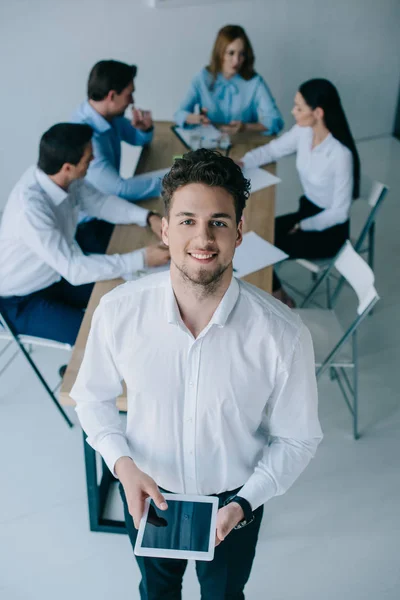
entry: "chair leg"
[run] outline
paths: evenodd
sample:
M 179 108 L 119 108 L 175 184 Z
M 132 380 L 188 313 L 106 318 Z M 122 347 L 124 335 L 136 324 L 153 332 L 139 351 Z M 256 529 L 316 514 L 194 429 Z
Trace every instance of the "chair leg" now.
M 375 241 L 375 223 L 372 223 L 370 228 L 369 231 L 368 258 L 368 263 L 372 270 L 374 269 Z
M 331 291 L 330 281 L 330 277 L 329 275 L 326 279 L 326 286 L 327 304 L 327 308 L 330 309 L 332 308 Z
M 52 391 L 45 380 L 37 367 L 31 358 L 29 353 L 24 347 L 22 343 L 17 339 L 17 342 L 22 352 L 40 381 L 48 394 L 67 423 L 72 429 L 73 424 L 63 409 Z
M 357 338 L 357 332 L 355 331 L 352 336 L 352 340 L 353 360 L 354 364 L 353 375 L 353 435 L 355 440 L 359 439 L 358 424 L 358 361 Z

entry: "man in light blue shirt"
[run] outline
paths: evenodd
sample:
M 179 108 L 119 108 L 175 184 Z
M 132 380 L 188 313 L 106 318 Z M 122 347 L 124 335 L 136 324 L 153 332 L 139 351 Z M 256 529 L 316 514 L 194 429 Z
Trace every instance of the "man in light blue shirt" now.
M 153 123 L 150 111 L 133 110 L 132 123 L 124 115 L 125 111 L 133 101 L 133 93 L 135 89 L 133 80 L 137 72 L 136 66 L 112 60 L 105 60 L 97 63 L 90 72 L 88 83 L 88 100 L 80 105 L 72 117 L 72 122 L 87 124 L 91 126 L 94 132 L 92 141 L 94 157 L 87 174 L 87 180 L 100 191 L 106 194 L 118 196 L 132 202 L 160 195 L 161 189 L 161 179 L 150 176 L 138 180 L 134 177 L 125 179 L 119 175 L 121 155 L 121 142 L 124 141 L 132 145 L 145 145 L 151 142 L 153 135 Z

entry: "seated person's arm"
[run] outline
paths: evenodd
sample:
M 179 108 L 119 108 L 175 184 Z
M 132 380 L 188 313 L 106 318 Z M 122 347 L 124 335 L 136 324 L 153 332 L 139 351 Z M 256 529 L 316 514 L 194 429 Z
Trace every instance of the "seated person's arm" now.
M 80 186 L 79 193 L 80 203 L 83 211 L 89 215 L 109 222 L 115 224 L 136 224 L 142 227 L 149 225 L 155 234 L 161 238 L 161 217 L 156 214 L 150 214 L 150 211 L 116 196 L 108 196 L 100 192 L 85 180 L 80 180 L 75 184 Z
M 251 129 L 251 125 L 257 125 L 265 130 L 266 134 L 270 135 L 279 133 L 283 129 L 284 123 L 282 116 L 268 87 L 265 82 L 261 79 L 256 90 L 254 101 L 258 117 L 258 124 L 248 124 L 246 128 Z
M 272 397 L 268 399 L 267 409 L 270 441 L 265 447 L 262 456 L 253 473 L 238 494 L 249 502 L 253 510 L 275 496 L 285 493 L 300 475 L 313 457 L 322 438 L 322 434 L 318 418 L 317 401 L 317 391 L 313 348 L 310 334 L 306 327 L 302 326 L 290 360 L 287 365 L 278 372 Z
M 292 154 L 297 151 L 298 141 L 298 126 L 294 126 L 293 128 L 279 137 L 266 144 L 246 153 L 239 161 L 246 168 L 258 167 L 278 160 L 280 158 Z
M 134 109 L 132 114 L 134 115 L 139 113 L 141 114 L 145 113 L 145 118 L 141 120 L 137 117 L 135 127 L 135 118 L 133 115 L 131 123 L 127 118 L 123 117 L 118 119 L 118 125 L 121 137 L 124 141 L 132 145 L 142 146 L 150 143 L 153 137 L 154 128 L 152 119 L 150 111 L 137 111 Z
M 134 177 L 126 179 L 122 178 L 106 154 L 98 140 L 93 139 L 94 159 L 90 165 L 87 178 L 95 187 L 105 194 L 110 195 L 115 195 L 130 201 L 141 200 L 153 197 L 158 197 L 161 192 L 161 183 L 160 179 L 151 176 L 137 180 Z
M 37 255 L 72 285 L 78 285 L 117 278 L 134 272 L 143 268 L 146 254 L 145 249 L 123 254 L 106 255 L 94 254 L 85 255 L 75 241 L 70 244 L 58 227 L 55 217 L 51 214 L 30 206 L 21 216 L 21 231 L 23 231 L 23 242 Z
M 332 206 L 311 217 L 302 220 L 299 224 L 300 229 L 304 231 L 322 231 L 340 223 L 344 223 L 347 219 L 352 201 L 353 183 L 353 163 L 351 153 L 346 153 L 340 157 L 336 165 L 333 189 L 333 201 Z
M 201 96 L 195 78 L 191 83 L 191 85 L 184 99 L 181 103 L 179 108 L 174 115 L 174 121 L 178 126 L 182 127 L 186 124 L 196 125 L 197 124 L 207 124 L 210 122 L 206 114 L 207 110 L 206 107 L 201 107 Z M 194 111 L 197 104 L 200 108 L 200 114 L 195 114 Z
M 109 222 L 115 224 L 136 224 L 143 227 L 146 226 L 149 210 L 136 205 L 116 196 L 106 195 L 100 192 L 92 185 L 84 180 L 80 180 L 76 183 L 79 185 L 79 197 L 82 210 L 89 215 Z

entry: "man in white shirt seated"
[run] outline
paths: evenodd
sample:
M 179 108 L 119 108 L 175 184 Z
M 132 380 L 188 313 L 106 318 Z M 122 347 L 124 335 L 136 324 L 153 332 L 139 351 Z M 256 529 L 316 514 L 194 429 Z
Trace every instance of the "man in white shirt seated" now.
M 204 600 L 244 599 L 243 591 L 252 567 L 264 503 L 287 490 L 310 462 L 322 437 L 317 411 L 317 393 L 311 336 L 297 315 L 265 292 L 233 277 L 232 258 L 242 239 L 242 213 L 249 194 L 249 182 L 232 160 L 204 148 L 175 161 L 162 183 L 165 212 L 162 238 L 172 254 L 170 271 L 125 284 L 104 296 L 94 315 L 82 365 L 71 395 L 77 403 L 77 412 L 89 444 L 101 454 L 109 468 L 120 480 L 127 530 L 134 545 L 146 497 L 152 497 L 159 510 L 167 509 L 162 492 L 215 495 L 219 498 L 215 556 L 213 562 L 197 561 L 196 568 Z M 140 598 L 180 599 L 186 560 L 136 557 L 142 576 Z M 115 402 L 125 380 L 128 397 L 127 427 L 121 422 Z
M 144 227 L 148 224 L 157 235 L 161 235 L 161 220 L 158 215 L 115 196 L 105 196 L 83 179 L 92 158 L 92 129 L 87 125 L 60 123 L 50 128 L 41 138 L 38 165 L 28 169 L 13 189 L 7 202 L 0 226 L 0 309 L 15 332 L 74 344 L 94 282 L 122 277 L 129 279 L 135 271 L 168 263 L 169 251 L 162 243 L 120 255 L 85 254 L 75 239 L 79 212 L 83 210 L 90 215 L 114 224 L 137 224 Z

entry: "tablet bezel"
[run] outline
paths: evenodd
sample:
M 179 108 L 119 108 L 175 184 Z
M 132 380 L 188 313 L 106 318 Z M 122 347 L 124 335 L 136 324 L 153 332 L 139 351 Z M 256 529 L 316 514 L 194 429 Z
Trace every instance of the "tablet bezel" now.
M 218 498 L 211 496 L 205 496 L 190 494 L 182 494 L 164 493 L 163 495 L 166 501 L 178 501 L 208 503 L 212 505 L 211 519 L 210 526 L 210 535 L 208 548 L 207 552 L 183 550 L 152 548 L 142 547 L 142 543 L 150 505 L 151 498 L 146 498 L 144 513 L 140 522 L 139 528 L 134 550 L 134 554 L 138 556 L 161 558 L 170 558 L 196 560 L 211 561 L 214 559 L 216 527 L 216 521 L 218 509 Z

